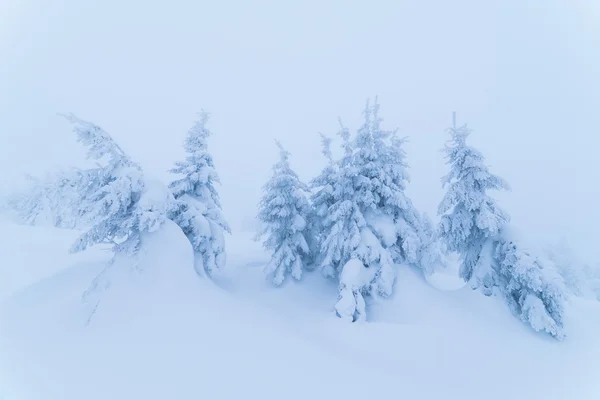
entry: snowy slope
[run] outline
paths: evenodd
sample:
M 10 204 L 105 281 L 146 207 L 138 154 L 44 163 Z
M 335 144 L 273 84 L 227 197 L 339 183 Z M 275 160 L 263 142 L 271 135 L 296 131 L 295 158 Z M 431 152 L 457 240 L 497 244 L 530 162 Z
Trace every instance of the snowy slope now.
M 261 269 L 267 259 L 257 244 L 240 234 L 228 240 L 228 270 L 212 282 L 194 275 L 191 249 L 182 234 L 171 224 L 150 238 L 154 250 L 145 255 L 139 273 L 118 273 L 118 282 L 103 294 L 98 311 L 86 327 L 89 305 L 81 304 L 81 296 L 106 259 L 106 253 L 96 251 L 72 257 L 65 254 L 76 233 L 51 229 L 16 227 L 8 224 L 0 225 L 2 263 L 0 273 L 3 304 L 0 320 L 0 388 L 7 399 L 67 400 L 72 399 L 310 399 L 406 398 L 411 399 L 600 399 L 600 384 L 596 383 L 600 366 L 600 309 L 596 303 L 573 302 L 568 339 L 562 343 L 534 333 L 513 317 L 499 300 L 485 297 L 465 287 L 443 292 L 426 283 L 416 272 L 405 268 L 399 270 L 395 298 L 371 306 L 370 323 L 348 325 L 332 316 L 337 288 L 313 272 L 300 283 L 288 282 L 277 290 L 264 280 Z M 451 278 L 433 277 L 438 286 L 448 286 Z

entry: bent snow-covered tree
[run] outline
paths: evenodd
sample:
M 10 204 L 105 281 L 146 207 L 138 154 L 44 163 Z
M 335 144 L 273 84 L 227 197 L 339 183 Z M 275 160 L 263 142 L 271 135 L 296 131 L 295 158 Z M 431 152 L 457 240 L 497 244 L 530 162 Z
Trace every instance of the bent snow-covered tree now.
M 211 133 L 206 126 L 210 116 L 205 112 L 201 112 L 199 119 L 188 132 L 184 145 L 187 154 L 185 160 L 177 162 L 174 168 L 169 172 L 179 175 L 179 179 L 174 180 L 169 186 L 176 200 L 176 206 L 171 214 L 170 218 L 179 225 L 191 243 L 196 253 L 196 268 L 197 272 L 204 270 L 209 274 L 225 265 L 226 258 L 224 238 L 224 232 L 230 233 L 230 229 L 222 213 L 219 195 L 215 187 L 220 181 L 211 155 L 208 151 L 207 140 Z
M 158 231 L 166 221 L 175 200 L 166 186 L 157 181 L 146 182 L 141 167 L 128 157 L 108 133 L 98 126 L 80 119 L 72 115 L 65 116 L 72 122 L 79 142 L 88 147 L 87 157 L 97 161 L 98 167 L 85 172 L 90 179 L 88 184 L 79 186 L 78 198 L 81 206 L 73 211 L 77 213 L 83 212 L 87 216 L 91 226 L 84 234 L 80 236 L 71 248 L 72 253 L 82 251 L 93 245 L 106 244 L 111 246 L 113 253 L 112 259 L 94 280 L 82 296 L 85 303 L 92 304 L 90 320 L 98 308 L 101 294 L 110 287 L 116 275 L 123 274 L 122 268 L 125 264 L 137 268 L 139 251 L 143 246 L 147 234 Z
M 262 225 L 259 236 L 268 236 L 263 243 L 265 249 L 273 251 L 271 259 L 265 268 L 265 274 L 272 278 L 274 285 L 281 285 L 288 273 L 296 280 L 300 280 L 304 269 L 312 260 L 311 237 L 313 233 L 311 228 L 312 214 L 312 209 L 307 197 L 309 192 L 308 186 L 301 182 L 296 174 L 289 165 L 289 153 L 277 142 L 280 152 L 280 160 L 273 168 L 273 175 L 263 188 L 264 194 L 259 205 L 258 217 Z
M 508 185 L 499 177 L 490 173 L 480 152 L 466 144 L 466 140 L 470 132 L 466 126 L 450 129 L 451 139 L 444 151 L 451 171 L 442 180 L 447 191 L 437 211 L 441 217 L 439 229 L 441 237 L 449 250 L 457 252 L 461 257 L 460 276 L 475 289 L 480 289 L 486 295 L 493 295 L 495 288 L 501 293 L 515 315 L 530 325 L 537 331 L 543 330 L 558 338 L 563 336 L 563 321 L 564 284 L 552 263 L 544 263 L 529 252 L 521 240 L 517 240 L 508 227 L 510 216 L 499 207 L 493 199 L 487 194 L 487 190 L 498 190 L 507 189 Z
M 386 297 L 392 293 L 395 276 L 394 263 L 399 262 L 421 266 L 425 235 L 420 214 L 416 211 L 404 191 L 408 179 L 402 146 L 403 141 L 398 139 L 395 132 L 385 131 L 380 128 L 379 106 L 376 102 L 372 108 L 368 103 L 364 113 L 364 122 L 353 141 L 347 128 L 343 127 L 339 133 L 343 141 L 344 155 L 338 162 L 331 161 L 322 174 L 313 181 L 313 186 L 317 190 L 313 197 L 314 205 L 321 220 L 320 250 L 322 254 L 321 266 L 325 275 L 339 279 L 339 300 L 336 306 L 336 313 L 342 318 L 352 321 L 365 320 L 365 296 L 374 294 Z
M 169 197 L 156 200 L 153 193 L 146 193 L 142 168 L 128 157 L 108 133 L 98 126 L 80 119 L 72 115 L 67 115 L 68 120 L 72 123 L 79 142 L 88 147 L 87 157 L 97 161 L 98 167 L 84 172 L 89 179 L 88 184 L 79 186 L 78 198 L 81 204 L 77 212 L 82 212 L 89 216 L 92 227 L 76 240 L 71 250 L 76 253 L 96 244 L 110 244 L 115 253 L 133 255 L 138 252 L 141 242 L 141 234 L 146 231 L 155 231 L 166 218 L 167 211 L 171 205 Z

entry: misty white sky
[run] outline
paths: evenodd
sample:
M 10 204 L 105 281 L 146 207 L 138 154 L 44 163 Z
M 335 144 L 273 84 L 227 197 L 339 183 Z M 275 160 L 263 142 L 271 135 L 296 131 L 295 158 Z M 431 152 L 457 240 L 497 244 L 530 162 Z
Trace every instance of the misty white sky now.
M 492 170 L 508 180 L 514 191 L 497 196 L 518 227 L 532 238 L 549 240 L 566 237 L 574 248 L 591 260 L 600 255 L 600 212 L 598 208 L 600 100 L 600 3 L 594 0 L 318 1 L 240 1 L 0 0 L 0 182 L 5 189 L 19 180 L 25 171 L 39 175 L 56 166 L 82 163 L 84 151 L 75 141 L 67 122 L 56 116 L 56 112 L 73 112 L 106 128 L 149 172 L 166 179 L 165 171 L 181 153 L 181 143 L 199 108 L 208 109 L 214 115 L 210 126 L 216 135 L 210 144 L 223 184 L 221 190 L 225 211 L 235 229 L 242 229 L 254 216 L 261 188 L 278 156 L 272 139 L 278 138 L 292 153 L 292 161 L 302 178 L 308 181 L 323 165 L 317 133 L 335 134 L 339 115 L 350 128 L 357 128 L 366 98 L 379 95 L 386 127 L 397 127 L 411 139 L 407 147 L 412 179 L 409 193 L 418 207 L 433 216 L 441 196 L 440 177 L 447 171 L 440 152 L 453 111 L 475 131 L 470 141 L 486 155 Z

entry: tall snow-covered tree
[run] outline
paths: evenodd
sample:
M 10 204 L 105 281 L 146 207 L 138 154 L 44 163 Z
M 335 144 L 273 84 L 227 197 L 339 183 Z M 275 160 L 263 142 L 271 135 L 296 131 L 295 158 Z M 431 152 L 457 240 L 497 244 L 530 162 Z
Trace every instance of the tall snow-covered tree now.
M 495 200 L 487 194 L 487 190 L 504 190 L 509 189 L 507 183 L 499 177 L 490 173 L 481 153 L 472 147 L 467 145 L 466 140 L 470 133 L 466 125 L 458 128 L 450 128 L 451 139 L 444 149 L 447 162 L 450 166 L 450 173 L 442 178 L 442 182 L 447 191 L 438 209 L 438 213 L 441 217 L 439 228 L 442 237 L 450 251 L 454 251 L 462 255 L 463 259 L 460 270 L 460 276 L 467 281 L 471 280 L 483 246 L 486 240 L 497 235 L 500 231 L 510 220 L 509 215 L 497 205 Z M 486 282 L 477 282 L 478 287 L 481 283 L 485 288 Z
M 259 236 L 267 236 L 263 244 L 265 249 L 273 251 L 272 257 L 265 269 L 266 275 L 270 277 L 275 285 L 281 285 L 288 273 L 297 280 L 301 279 L 303 271 L 312 261 L 311 237 L 314 233 L 311 227 L 312 218 L 312 208 L 308 200 L 309 191 L 308 186 L 302 183 L 289 164 L 289 154 L 278 141 L 277 143 L 280 153 L 280 160 L 273 168 L 273 174 L 263 189 L 264 193 L 259 205 L 258 217 L 262 225 Z
M 311 201 L 314 209 L 312 225 L 314 229 L 313 236 L 315 243 L 313 254 L 313 258 L 316 265 L 321 265 L 325 256 L 320 251 L 320 242 L 322 233 L 324 229 L 324 219 L 328 213 L 329 207 L 333 205 L 335 201 L 335 184 L 337 180 L 337 175 L 339 167 L 338 162 L 334 160 L 331 148 L 332 139 L 321 134 L 322 154 L 327 158 L 327 164 L 320 174 L 309 183 L 309 187 L 311 191 Z M 334 271 L 325 272 L 325 276 L 335 276 Z
M 330 163 L 325 171 L 313 182 L 316 192 L 313 197 L 314 205 L 321 220 L 320 249 L 322 253 L 321 265 L 325 275 L 339 278 L 340 294 L 336 309 L 338 316 L 353 321 L 365 319 L 364 296 L 376 294 L 385 297 L 391 295 L 395 278 L 394 262 L 420 265 L 424 234 L 421 224 L 421 217 L 404 192 L 407 178 L 402 142 L 393 131 L 385 131 L 380 128 L 379 106 L 376 102 L 373 107 L 367 105 L 364 114 L 364 122 L 352 141 L 347 128 L 343 127 L 339 133 L 343 142 L 344 154 L 340 161 Z
M 470 132 L 466 126 L 450 128 L 451 139 L 444 151 L 451 172 L 441 180 L 448 189 L 438 209 L 441 220 L 439 228 L 441 237 L 449 250 L 457 252 L 461 256 L 460 276 L 488 296 L 497 291 L 502 295 L 513 313 L 536 330 L 543 330 L 558 338 L 563 337 L 563 307 L 565 287 L 553 264 L 543 262 L 526 248 L 522 240 L 516 239 L 509 226 L 510 218 L 487 193 L 488 190 L 508 189 L 508 185 L 499 177 L 489 172 L 481 153 L 465 143 Z
M 201 112 L 198 120 L 188 132 L 184 145 L 187 154 L 185 160 L 177 162 L 169 172 L 181 176 L 169 185 L 176 199 L 176 206 L 170 218 L 179 225 L 190 241 L 196 253 L 196 266 L 197 272 L 204 270 L 209 274 L 225 265 L 226 259 L 224 236 L 224 232 L 231 233 L 230 228 L 223 215 L 219 196 L 215 186 L 220 183 L 211 154 L 208 151 L 207 140 L 211 133 L 206 126 L 210 116 L 205 112 Z

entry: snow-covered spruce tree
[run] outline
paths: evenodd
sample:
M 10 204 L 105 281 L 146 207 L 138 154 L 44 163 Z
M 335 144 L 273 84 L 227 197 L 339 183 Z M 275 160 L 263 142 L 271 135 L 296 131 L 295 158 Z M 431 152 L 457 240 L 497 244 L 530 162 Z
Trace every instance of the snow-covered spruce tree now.
M 320 250 L 321 246 L 321 236 L 324 230 L 324 220 L 327 215 L 330 206 L 334 205 L 336 197 L 334 192 L 337 176 L 339 163 L 333 159 L 331 148 L 332 139 L 320 133 L 322 146 L 322 154 L 327 158 L 327 164 L 320 174 L 309 183 L 309 187 L 312 193 L 311 197 L 311 201 L 313 208 L 313 220 L 311 224 L 313 228 L 313 260 L 316 265 L 323 265 L 323 261 L 325 256 Z M 325 275 L 331 277 L 335 276 L 335 271 L 324 271 Z
M 504 227 L 498 241 L 494 242 L 492 255 L 495 286 L 499 288 L 508 304 L 511 312 L 525 323 L 530 325 L 535 331 L 545 331 L 558 339 L 564 338 L 563 321 L 564 307 L 567 288 L 555 265 L 534 255 L 524 246 L 523 241 L 517 238 L 508 227 Z
M 487 194 L 487 190 L 497 190 L 508 189 L 508 185 L 499 177 L 490 173 L 480 152 L 466 144 L 466 140 L 470 132 L 466 126 L 450 129 L 451 140 L 444 150 L 451 172 L 441 180 L 447 191 L 437 211 L 441 217 L 439 229 L 441 237 L 449 250 L 457 252 L 461 257 L 460 276 L 475 289 L 480 289 L 487 296 L 493 295 L 495 289 L 502 294 L 514 314 L 537 330 L 544 330 L 558 338 L 563 337 L 562 318 L 565 287 L 560 277 L 551 263 L 544 263 L 528 251 L 521 240 L 517 240 L 509 229 L 509 215 L 497 206 L 496 202 Z
M 337 163 L 330 162 L 327 168 L 312 184 L 318 190 L 313 197 L 314 207 L 322 221 L 320 243 L 322 255 L 321 266 L 325 275 L 339 279 L 340 295 L 335 309 L 339 317 L 352 321 L 365 320 L 365 295 L 375 294 L 385 297 L 391 295 L 395 278 L 394 257 L 400 262 L 419 265 L 423 249 L 421 219 L 404 192 L 407 177 L 401 140 L 397 138 L 395 132 L 384 131 L 380 129 L 379 107 L 377 103 L 372 108 L 368 103 L 364 113 L 364 122 L 353 141 L 347 128 L 343 127 L 339 133 L 343 141 L 344 155 Z
M 157 230 L 166 218 L 168 209 L 173 205 L 168 197 L 156 200 L 153 193 L 147 193 L 141 167 L 129 158 L 107 132 L 98 126 L 80 119 L 71 114 L 66 116 L 73 125 L 78 141 L 88 148 L 87 157 L 98 162 L 98 168 L 85 171 L 85 175 L 91 179 L 88 184 L 78 186 L 79 191 L 78 196 L 81 206 L 75 212 L 89 215 L 91 228 L 81 235 L 72 247 L 72 252 L 79 252 L 97 244 L 110 244 L 114 252 L 134 256 L 140 248 L 142 232 Z
M 391 247 L 393 258 L 396 263 L 413 265 L 419 268 L 426 274 L 432 274 L 435 270 L 445 267 L 441 255 L 437 235 L 432 223 L 426 215 L 421 213 L 413 206 L 411 201 L 405 194 L 406 186 L 410 180 L 404 147 L 406 140 L 398 137 L 396 131 L 385 131 L 380 129 L 379 105 L 376 101 L 373 107 L 373 133 L 375 157 L 382 173 L 371 171 L 370 179 L 372 184 L 376 186 L 376 193 L 380 193 L 380 198 L 376 200 L 376 205 L 384 208 L 384 213 L 393 216 L 394 229 L 388 224 L 389 235 L 395 234 L 395 245 Z
M 95 277 L 90 286 L 83 294 L 82 300 L 91 306 L 90 320 L 95 313 L 98 307 L 102 293 L 109 288 L 115 279 L 123 278 L 123 266 L 137 268 L 139 264 L 139 253 L 143 246 L 147 235 L 160 229 L 166 221 L 175 201 L 167 187 L 158 181 L 147 181 L 144 177 L 141 167 L 127 156 L 110 135 L 98 126 L 80 119 L 72 115 L 67 115 L 68 120 L 72 123 L 79 142 L 88 147 L 88 158 L 96 160 L 99 167 L 84 172 L 90 180 L 87 184 L 78 186 L 78 200 L 82 205 L 73 211 L 86 215 L 89 219 L 91 227 L 77 239 L 71 249 L 72 252 L 79 252 L 98 244 L 110 245 L 113 252 L 113 257 L 103 270 Z
M 174 168 L 169 171 L 180 176 L 169 185 L 176 199 L 176 207 L 169 217 L 179 225 L 190 241 L 196 253 L 196 269 L 199 274 L 203 270 L 209 274 L 225 265 L 226 258 L 224 238 L 224 232 L 231 233 L 230 229 L 222 213 L 219 195 L 215 187 L 220 181 L 214 165 L 213 159 L 208 151 L 207 140 L 211 133 L 206 126 L 210 116 L 205 112 L 201 112 L 198 120 L 188 132 L 184 145 L 187 154 L 185 160 L 177 162 Z
M 304 269 L 312 262 L 312 255 L 310 243 L 313 232 L 311 228 L 312 214 L 312 208 L 308 200 L 309 191 L 308 186 L 302 183 L 289 164 L 289 153 L 282 147 L 280 143 L 276 142 L 280 152 L 280 160 L 273 168 L 273 175 L 263 188 L 264 193 L 259 205 L 258 217 L 262 225 L 259 237 L 266 236 L 266 240 L 263 242 L 264 248 L 273 252 L 271 259 L 265 268 L 265 274 L 270 277 L 275 285 L 281 285 L 288 273 L 296 280 L 300 280 Z
M 482 249 L 487 240 L 496 236 L 505 225 L 509 223 L 510 219 L 507 213 L 498 207 L 494 199 L 487 195 L 488 190 L 505 190 L 509 188 L 504 180 L 497 176 L 490 173 L 480 152 L 466 144 L 466 139 L 470 133 L 466 126 L 449 129 L 451 140 L 444 150 L 447 162 L 451 169 L 448 175 L 442 178 L 443 187 L 447 187 L 447 191 L 438 209 L 438 213 L 441 217 L 439 228 L 440 234 L 450 251 L 460 253 L 463 259 L 460 269 L 460 276 L 466 281 L 477 280 L 473 283 L 478 287 L 491 288 L 494 283 L 485 281 L 490 277 L 474 275 L 475 268 L 479 260 Z

